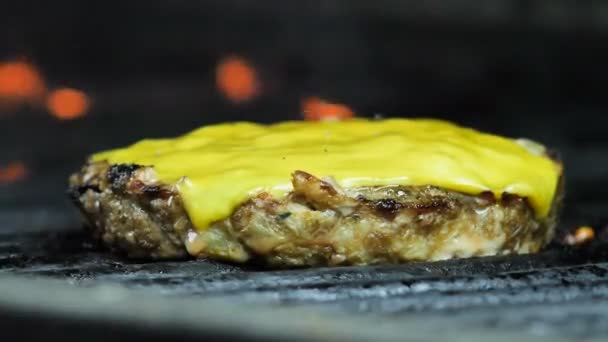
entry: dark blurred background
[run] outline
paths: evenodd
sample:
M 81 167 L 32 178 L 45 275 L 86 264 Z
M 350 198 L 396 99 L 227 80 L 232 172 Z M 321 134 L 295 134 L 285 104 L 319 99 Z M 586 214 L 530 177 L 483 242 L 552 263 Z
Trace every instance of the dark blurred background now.
M 11 1 L 0 4 L 0 227 L 17 222 L 26 229 L 40 225 L 63 225 L 76 223 L 76 216 L 64 194 L 67 175 L 85 161 L 86 155 L 97 150 L 124 145 L 145 137 L 175 136 L 207 123 L 237 120 L 266 122 L 304 118 L 311 108 L 361 116 L 433 116 L 513 137 L 524 136 L 541 141 L 560 151 L 566 165 L 568 186 L 565 219 L 568 224 L 608 225 L 608 136 L 608 96 L 608 1 L 525 0 L 443 1 L 386 0 L 262 1 L 229 0 L 217 1 L 96 1 L 58 0 L 54 1 Z

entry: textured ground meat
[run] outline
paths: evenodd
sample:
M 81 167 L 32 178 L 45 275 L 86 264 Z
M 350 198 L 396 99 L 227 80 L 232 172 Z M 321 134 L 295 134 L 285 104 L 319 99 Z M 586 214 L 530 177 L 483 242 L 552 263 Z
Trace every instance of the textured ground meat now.
M 542 220 L 536 218 L 526 199 L 505 193 L 498 201 L 490 192 L 473 196 L 432 186 L 389 186 L 343 189 L 330 179 L 321 179 L 302 171 L 295 171 L 292 176 L 293 191 L 283 198 L 273 198 L 270 194 L 262 193 L 238 206 L 231 216 L 202 231 L 195 230 L 173 185 L 158 183 L 152 168 L 128 164 L 89 163 L 70 178 L 69 194 L 81 211 L 93 236 L 111 249 L 135 258 L 165 259 L 169 258 L 202 257 L 238 262 L 254 261 L 277 267 L 335 265 L 358 265 L 443 259 L 487 255 L 536 252 L 552 239 L 561 197 L 561 190 L 554 203 L 550 215 Z

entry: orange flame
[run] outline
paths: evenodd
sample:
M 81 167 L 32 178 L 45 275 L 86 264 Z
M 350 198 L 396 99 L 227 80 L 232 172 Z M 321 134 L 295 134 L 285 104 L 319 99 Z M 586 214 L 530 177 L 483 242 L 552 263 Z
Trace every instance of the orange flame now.
M 578 241 L 588 241 L 593 239 L 595 235 L 595 232 L 593 228 L 589 226 L 583 226 L 578 228 L 575 232 L 575 236 Z
M 6 167 L 0 169 L 0 183 L 10 183 L 19 181 L 25 179 L 27 175 L 27 169 L 24 163 L 19 161 L 9 163 Z
M 322 100 L 316 97 L 309 97 L 302 101 L 301 109 L 304 115 L 305 120 L 315 121 L 332 120 L 342 120 L 351 118 L 355 115 L 354 111 L 344 104 L 332 103 Z
M 84 92 L 70 88 L 63 88 L 52 91 L 46 101 L 47 107 L 51 114 L 57 118 L 63 120 L 69 120 L 78 118 L 85 115 L 90 106 L 90 101 L 88 96 Z
M 15 102 L 28 101 L 32 103 L 36 103 L 42 99 L 46 91 L 46 87 L 43 79 L 41 75 L 35 67 L 25 62 L 7 62 L 5 63 L 0 63 L 0 99 L 4 102 Z
M 216 83 L 218 88 L 227 99 L 235 103 L 239 103 L 247 101 L 258 95 L 259 87 L 259 83 L 257 74 L 254 68 L 244 58 L 234 56 L 223 59 L 218 65 L 216 71 Z
M 573 234 L 571 233 L 566 235 L 565 240 L 566 244 L 573 245 L 577 245 L 585 243 L 593 240 L 595 236 L 595 232 L 593 228 L 589 226 L 580 226 L 575 230 Z

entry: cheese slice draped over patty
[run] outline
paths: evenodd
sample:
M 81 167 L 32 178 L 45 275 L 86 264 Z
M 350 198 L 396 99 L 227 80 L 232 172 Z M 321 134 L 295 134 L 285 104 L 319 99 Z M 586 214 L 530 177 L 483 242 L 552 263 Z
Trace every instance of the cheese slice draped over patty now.
M 543 146 L 484 133 L 444 121 L 428 119 L 390 119 L 380 120 L 354 119 L 346 121 L 322 122 L 290 121 L 269 125 L 241 122 L 205 126 L 173 139 L 149 139 L 138 142 L 128 147 L 102 152 L 92 156 L 92 161 L 106 161 L 112 164 L 136 164 L 154 167 L 159 183 L 176 184 L 190 218 L 197 230 L 205 230 L 214 222 L 229 217 L 235 208 L 244 201 L 262 192 L 267 192 L 275 196 L 283 196 L 291 190 L 291 174 L 296 170 L 302 170 L 318 177 L 332 177 L 344 188 L 391 185 L 431 185 L 472 195 L 490 191 L 498 198 L 505 192 L 527 198 L 538 218 L 547 216 L 556 192 L 562 166 L 543 155 Z

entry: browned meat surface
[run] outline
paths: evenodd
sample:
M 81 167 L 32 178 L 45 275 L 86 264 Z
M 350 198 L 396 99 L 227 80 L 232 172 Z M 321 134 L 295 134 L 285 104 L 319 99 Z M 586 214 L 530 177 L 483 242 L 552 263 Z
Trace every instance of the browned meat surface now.
M 133 165 L 111 165 L 92 162 L 70 177 L 70 195 L 81 210 L 94 237 L 113 250 L 138 258 L 181 258 L 189 255 L 238 262 L 255 261 L 278 267 L 393 263 L 487 255 L 536 252 L 551 240 L 554 231 L 561 193 L 555 201 L 550 216 L 542 220 L 536 219 L 526 199 L 507 194 L 497 201 L 489 192 L 473 196 L 431 186 L 390 186 L 342 189 L 330 179 L 322 180 L 305 172 L 295 171 L 292 177 L 294 190 L 285 198 L 274 198 L 265 192 L 241 204 L 229 218 L 215 223 L 206 231 L 196 232 L 173 185 L 157 183 L 152 168 Z

